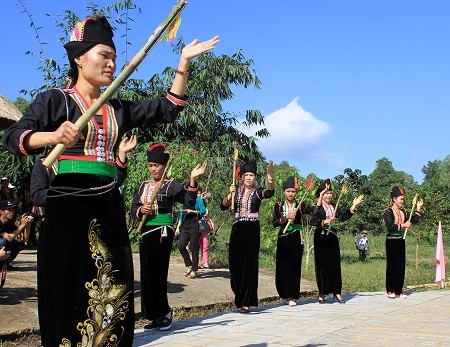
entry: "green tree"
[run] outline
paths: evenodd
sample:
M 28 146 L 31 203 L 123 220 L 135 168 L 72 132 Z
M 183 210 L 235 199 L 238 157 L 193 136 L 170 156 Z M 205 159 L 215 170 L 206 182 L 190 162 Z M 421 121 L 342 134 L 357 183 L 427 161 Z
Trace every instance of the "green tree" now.
M 368 177 L 367 181 L 361 187 L 361 191 L 365 196 L 364 201 L 358 209 L 358 219 L 362 220 L 364 228 L 374 233 L 385 233 L 385 227 L 383 217 L 384 211 L 390 203 L 390 192 L 393 186 L 403 187 L 406 191 L 406 199 L 405 208 L 410 209 L 413 196 L 418 190 L 418 186 L 414 181 L 412 176 L 400 171 L 396 171 L 393 167 L 392 163 L 388 158 L 384 157 L 376 161 L 376 166 L 374 170 Z
M 450 155 L 443 160 L 430 161 L 423 167 L 422 171 L 425 176 L 420 191 L 420 195 L 424 200 L 424 208 L 425 212 L 422 220 L 420 229 L 423 237 L 430 242 L 434 242 L 436 235 L 438 222 L 442 221 L 443 225 L 450 225 Z
M 347 167 L 344 171 L 344 175 L 339 175 L 334 178 L 335 187 L 334 188 L 334 192 L 335 200 L 337 200 L 343 186 L 347 185 L 347 193 L 341 195 L 341 199 L 339 203 L 340 208 L 347 209 L 351 207 L 354 198 L 362 194 L 366 196 L 367 192 L 366 185 L 367 187 L 368 178 L 366 175 L 362 175 L 362 171 L 358 169 L 353 170 Z M 355 231 L 362 230 L 366 228 L 365 222 L 360 213 L 355 214 L 348 222 L 340 224 L 338 227 L 340 232 L 355 233 Z

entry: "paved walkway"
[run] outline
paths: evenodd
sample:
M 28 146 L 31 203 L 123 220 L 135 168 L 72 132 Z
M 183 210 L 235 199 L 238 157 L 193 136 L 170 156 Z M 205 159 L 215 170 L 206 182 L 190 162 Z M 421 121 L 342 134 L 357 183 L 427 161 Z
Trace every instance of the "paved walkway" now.
M 330 298 L 322 306 L 313 299 L 301 299 L 296 307 L 277 305 L 255 308 L 248 314 L 240 314 L 235 311 L 205 317 L 175 322 L 169 332 L 135 330 L 134 347 L 143 346 L 306 346 L 331 345 L 364 346 L 450 346 L 449 338 L 450 316 L 450 290 L 412 292 L 407 299 L 388 299 L 384 293 L 357 293 L 345 295 L 346 303 L 341 305 Z M 14 263 L 18 270 L 8 273 L 6 285 L 0 291 L 0 338 L 26 332 L 38 332 L 36 280 L 36 251 L 22 251 Z M 177 256 L 171 259 L 169 275 L 169 301 L 174 308 L 204 305 L 221 302 L 229 302 L 233 300 L 233 295 L 230 289 L 227 269 L 217 269 L 200 272 L 199 278 L 193 280 L 184 277 L 184 266 Z M 259 278 L 259 298 L 276 297 L 273 272 L 261 270 Z M 135 305 L 138 319 L 140 315 L 139 260 L 135 254 Z M 315 284 L 302 279 L 302 291 L 315 291 Z
M 36 250 L 25 250 L 20 253 L 13 263 L 17 270 L 8 272 L 5 286 L 0 291 L 0 336 L 16 336 L 28 332 L 38 332 L 36 268 Z M 170 305 L 175 308 L 201 306 L 219 303 L 228 303 L 233 301 L 234 297 L 230 287 L 228 268 L 218 268 L 199 271 L 197 279 L 189 279 L 184 276 L 185 270 L 181 257 L 172 257 L 169 269 L 168 284 L 168 295 Z M 273 272 L 261 269 L 259 275 L 259 299 L 277 297 Z M 141 318 L 140 297 L 140 289 L 139 258 L 138 254 L 133 254 L 135 275 L 135 305 L 136 319 Z M 315 283 L 302 279 L 301 290 L 308 292 L 315 290 Z M 6 324 L 2 317 L 8 317 Z
M 449 334 L 450 320 L 450 290 L 411 293 L 407 299 L 388 299 L 384 293 L 358 293 L 345 295 L 346 303 L 340 304 L 329 299 L 330 302 L 322 305 L 311 299 L 301 300 L 296 308 L 282 305 L 257 308 L 247 315 L 233 312 L 176 322 L 170 332 L 136 330 L 133 347 L 144 346 L 319 346 L 331 345 L 336 346 L 450 346 Z

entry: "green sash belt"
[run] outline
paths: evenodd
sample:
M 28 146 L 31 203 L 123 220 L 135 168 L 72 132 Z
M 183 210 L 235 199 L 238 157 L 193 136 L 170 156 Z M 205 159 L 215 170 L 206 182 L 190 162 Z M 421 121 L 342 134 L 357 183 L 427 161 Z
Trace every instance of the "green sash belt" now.
M 404 231 L 402 228 L 399 232 L 398 230 L 392 231 L 388 231 L 387 233 L 392 236 L 402 236 L 404 235 Z
M 156 215 L 149 215 L 147 218 L 145 225 L 148 226 L 158 226 L 173 225 L 173 219 L 172 214 L 158 214 Z
M 290 224 L 286 231 L 302 230 L 302 225 L 300 224 Z
M 58 174 L 71 173 L 77 173 L 92 174 L 116 178 L 117 171 L 116 166 L 102 162 L 83 160 L 68 160 L 70 159 L 60 161 Z

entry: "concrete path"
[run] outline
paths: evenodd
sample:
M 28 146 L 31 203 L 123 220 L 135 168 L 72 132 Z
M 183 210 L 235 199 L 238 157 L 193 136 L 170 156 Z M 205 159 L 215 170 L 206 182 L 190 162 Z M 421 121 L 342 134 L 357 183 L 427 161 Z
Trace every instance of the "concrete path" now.
M 450 290 L 411 293 L 407 299 L 388 299 L 385 293 L 358 293 L 345 295 L 346 304 L 340 304 L 329 298 L 327 303 L 321 305 L 312 299 L 301 300 L 298 306 L 279 305 L 254 309 L 249 315 L 233 312 L 182 321 L 174 323 L 170 332 L 136 330 L 133 347 L 144 346 L 318 346 L 326 345 L 337 346 L 450 346 L 449 334 L 450 320 Z
M 361 346 L 450 346 L 448 330 L 450 326 L 450 290 L 412 292 L 407 299 L 388 299 L 384 293 L 358 293 L 345 295 L 346 303 L 340 304 L 328 298 L 327 303 L 320 305 L 313 299 L 301 299 L 296 307 L 278 305 L 255 308 L 248 314 L 240 314 L 235 311 L 205 317 L 175 322 L 169 332 L 135 330 L 134 347 L 143 346 L 306 346 L 330 345 Z M 22 251 L 14 263 L 18 270 L 9 272 L 5 287 L 0 290 L 0 339 L 6 336 L 17 336 L 23 332 L 38 332 L 36 280 L 36 251 Z M 206 305 L 214 303 L 233 301 L 233 295 L 229 286 L 228 269 L 218 269 L 202 271 L 197 279 L 187 279 L 184 275 L 184 265 L 179 257 L 173 257 L 171 261 L 169 273 L 169 301 L 174 308 Z M 269 271 L 261 270 L 259 280 L 259 298 L 273 297 L 277 295 L 274 284 L 274 274 Z M 139 259 L 135 254 L 135 305 L 138 319 L 140 315 Z M 316 289 L 313 282 L 302 280 L 302 291 L 312 291 Z
M 36 269 L 36 250 L 24 250 L 18 256 L 13 263 L 17 270 L 8 272 L 5 286 L 0 291 L 0 337 L 5 336 L 17 336 L 25 332 L 38 332 L 38 327 Z M 170 305 L 175 308 L 201 306 L 219 303 L 228 303 L 233 301 L 234 297 L 229 284 L 229 273 L 227 268 L 218 268 L 206 270 L 199 270 L 197 279 L 189 279 L 184 276 L 186 268 L 180 257 L 172 257 L 169 269 L 168 284 L 168 295 Z M 273 272 L 261 269 L 259 276 L 259 299 L 277 297 Z M 140 289 L 139 258 L 138 254 L 133 254 L 135 275 L 135 305 L 136 319 L 141 318 L 140 297 Z M 301 290 L 308 292 L 315 290 L 315 283 L 302 279 Z M 3 317 L 9 317 L 5 321 Z

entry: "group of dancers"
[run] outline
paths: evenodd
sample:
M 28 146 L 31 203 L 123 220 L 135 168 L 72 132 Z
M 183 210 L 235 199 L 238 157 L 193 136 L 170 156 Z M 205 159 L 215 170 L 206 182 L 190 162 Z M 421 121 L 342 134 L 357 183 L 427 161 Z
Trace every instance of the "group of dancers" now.
M 48 145 L 62 144 L 67 148 L 58 159 L 58 173 L 52 180 L 45 199 L 45 222 L 40 234 L 38 257 L 38 309 L 42 346 L 96 346 L 109 345 L 132 346 L 135 322 L 133 288 L 134 283 L 132 256 L 125 218 L 125 207 L 117 179 L 118 168 L 125 168 L 128 164 L 116 156 L 120 138 L 133 128 L 149 129 L 156 123 L 174 122 L 186 103 L 185 91 L 189 73 L 189 64 L 192 59 L 216 47 L 218 36 L 203 42 L 195 40 L 183 48 L 172 86 L 164 97 L 133 102 L 111 98 L 88 122 L 86 128 L 80 129 L 73 123 L 101 97 L 101 87 L 111 84 L 116 67 L 116 53 L 111 26 L 105 17 L 96 15 L 77 23 L 68 43 L 64 45 L 70 64 L 67 85 L 61 89 L 52 89 L 38 95 L 22 118 L 4 133 L 4 147 L 17 156 L 37 155 Z M 182 203 L 186 209 L 194 209 L 198 188 L 196 180 L 206 170 L 206 165 L 198 165 L 192 169 L 188 182 L 182 183 L 166 179 L 165 174 L 169 158 L 163 144 L 153 144 L 147 151 L 148 168 L 152 178 L 139 186 L 132 204 L 132 215 L 142 223 L 140 249 L 142 315 L 151 322 L 144 328 L 166 330 L 171 327 L 173 316 L 167 298 L 167 281 L 170 253 L 174 236 L 172 210 L 174 203 Z M 314 243 L 319 302 L 324 302 L 326 294 L 333 294 L 339 302 L 344 302 L 341 293 L 342 284 L 340 266 L 339 241 L 333 227 L 335 222 L 349 219 L 363 200 L 362 196 L 355 198 L 350 210 L 334 209 L 330 180 L 324 180 L 318 188 L 314 207 L 303 203 L 299 208 L 295 199 L 297 189 L 296 178 L 290 177 L 283 185 L 286 200 L 275 204 L 273 225 L 280 227 L 277 248 L 276 285 L 281 297 L 293 305 L 299 296 L 302 249 L 300 221 L 302 214 L 310 214 L 310 224 L 315 226 Z M 230 185 L 228 195 L 221 200 L 221 209 L 233 208 L 234 221 L 231 231 L 229 247 L 229 266 L 236 307 L 243 313 L 248 313 L 251 306 L 257 306 L 258 262 L 260 239 L 259 208 L 262 200 L 274 196 L 273 163 L 269 164 L 267 170 L 268 187 L 263 188 L 256 186 L 256 162 L 250 161 L 239 168 L 240 186 Z M 399 236 L 401 231 L 420 219 L 420 205 L 412 218 L 402 209 L 403 191 L 393 188 L 392 195 L 393 205 L 386 211 L 385 218 L 389 232 L 387 242 L 388 262 L 387 291 L 401 296 L 404 276 L 404 240 Z
M 346 221 L 353 216 L 364 199 L 363 194 L 355 197 L 350 208 L 342 209 L 333 202 L 333 193 L 330 179 L 322 180 L 315 193 L 315 204 L 311 206 L 302 201 L 295 200 L 298 189 L 298 179 L 292 176 L 286 179 L 282 187 L 286 199 L 275 203 L 272 221 L 273 227 L 279 227 L 276 254 L 276 271 L 275 280 L 278 294 L 290 306 L 296 306 L 300 291 L 301 269 L 303 251 L 302 216 L 308 215 L 310 225 L 314 227 L 314 249 L 315 273 L 318 290 L 318 303 L 325 303 L 327 295 L 332 294 L 337 302 L 345 303 L 342 293 L 342 281 L 339 239 L 336 229 L 336 223 Z M 229 248 L 229 268 L 231 276 L 231 286 L 235 296 L 235 304 L 243 314 L 249 312 L 249 307 L 257 305 L 258 258 L 260 241 L 259 208 L 262 199 L 274 196 L 274 190 L 271 164 L 267 169 L 268 187 L 263 189 L 255 185 L 256 163 L 250 162 L 240 167 L 242 174 L 242 185 L 236 189 L 234 185 L 230 185 L 230 193 L 223 200 L 221 205 L 224 210 L 231 205 L 232 192 L 238 191 L 235 197 L 234 221 L 231 232 Z M 422 215 L 423 199 L 417 202 L 413 215 L 404 209 L 404 190 L 394 186 L 390 194 L 391 202 L 385 211 L 384 218 L 387 227 L 386 248 L 386 290 L 389 298 L 406 298 L 403 289 L 405 273 L 405 232 L 413 223 L 417 223 Z

